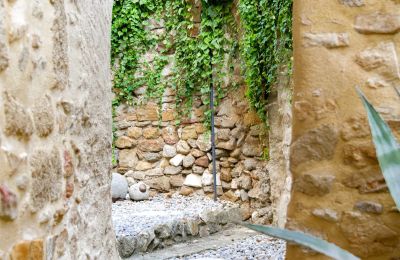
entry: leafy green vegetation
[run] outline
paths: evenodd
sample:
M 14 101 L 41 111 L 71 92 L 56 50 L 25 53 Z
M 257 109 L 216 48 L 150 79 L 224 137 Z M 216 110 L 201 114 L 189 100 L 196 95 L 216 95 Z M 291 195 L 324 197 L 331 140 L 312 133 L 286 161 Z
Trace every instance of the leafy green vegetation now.
M 265 107 L 271 87 L 276 82 L 278 69 L 281 64 L 290 64 L 291 40 L 291 1 L 283 0 L 243 0 L 239 2 L 240 25 L 236 24 L 232 11 L 232 1 L 201 1 L 201 18 L 193 17 L 195 6 L 184 0 L 159 1 L 155 0 L 114 0 L 112 28 L 112 63 L 114 74 L 114 91 L 116 95 L 114 106 L 122 102 L 134 105 L 134 96 L 133 91 L 143 86 L 147 87 L 147 97 L 160 99 L 167 85 L 176 89 L 178 113 L 182 116 L 188 115 L 191 110 L 194 96 L 199 94 L 205 105 L 209 103 L 209 89 L 211 80 L 216 90 L 216 106 L 228 89 L 224 85 L 224 77 L 233 71 L 232 63 L 236 62 L 239 48 L 243 65 L 244 76 L 248 87 L 247 95 L 252 106 L 265 121 L 267 119 Z M 161 73 L 168 61 L 169 53 L 175 53 L 174 77 L 167 82 L 162 81 Z M 163 21 L 166 30 L 165 34 L 155 36 L 146 29 L 151 19 Z M 157 47 L 160 53 L 151 64 L 140 59 L 144 53 Z M 210 111 L 206 110 L 206 124 L 210 120 Z

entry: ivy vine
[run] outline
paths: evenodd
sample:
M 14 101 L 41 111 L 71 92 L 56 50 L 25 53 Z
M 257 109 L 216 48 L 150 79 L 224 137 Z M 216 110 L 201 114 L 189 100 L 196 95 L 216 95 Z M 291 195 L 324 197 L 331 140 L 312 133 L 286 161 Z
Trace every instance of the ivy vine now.
M 266 119 L 266 103 L 271 87 L 276 82 L 279 65 L 284 61 L 290 62 L 291 40 L 291 12 L 292 2 L 288 0 L 240 0 L 238 6 L 240 17 L 240 32 L 235 30 L 239 27 L 235 22 L 232 12 L 233 1 L 201 1 L 201 19 L 194 22 L 193 11 L 194 5 L 185 0 L 114 0 L 112 28 L 112 63 L 114 75 L 114 91 L 115 95 L 114 106 L 123 102 L 135 104 L 134 90 L 146 86 L 147 98 L 158 98 L 161 104 L 161 98 L 166 86 L 174 88 L 176 92 L 176 106 L 181 118 L 188 116 L 192 108 L 194 98 L 200 96 L 204 105 L 209 105 L 210 84 L 211 80 L 216 90 L 216 104 L 226 93 L 227 89 L 224 83 L 224 77 L 232 72 L 225 68 L 231 69 L 232 60 L 227 60 L 227 56 L 235 60 L 239 47 L 244 69 L 244 76 L 247 86 L 247 96 L 251 105 L 265 121 Z M 161 35 L 154 35 L 147 29 L 150 19 L 162 21 L 166 31 Z M 168 61 L 170 53 L 174 53 L 174 67 L 173 76 L 166 81 L 162 77 L 162 72 Z M 151 63 L 141 60 L 142 55 L 152 49 L 157 49 L 159 53 Z M 210 111 L 206 109 L 206 123 L 209 123 Z M 195 34 L 196 29 L 200 32 Z

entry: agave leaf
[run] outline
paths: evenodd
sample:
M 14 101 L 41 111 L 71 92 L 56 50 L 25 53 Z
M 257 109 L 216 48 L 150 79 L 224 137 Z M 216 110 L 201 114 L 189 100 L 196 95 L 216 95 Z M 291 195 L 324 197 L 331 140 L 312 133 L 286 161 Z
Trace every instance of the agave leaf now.
M 363 103 L 368 115 L 368 119 L 376 152 L 380 167 L 391 195 L 395 202 L 398 209 L 400 209 L 400 147 L 390 128 L 366 98 L 360 89 L 357 87 L 357 91 Z
M 302 232 L 296 231 L 291 231 L 283 229 L 267 226 L 251 224 L 243 223 L 241 224 L 251 229 L 273 237 L 279 238 L 288 241 L 294 242 L 312 249 L 335 259 L 344 260 L 355 260 L 359 258 L 333 244 L 321 239 Z

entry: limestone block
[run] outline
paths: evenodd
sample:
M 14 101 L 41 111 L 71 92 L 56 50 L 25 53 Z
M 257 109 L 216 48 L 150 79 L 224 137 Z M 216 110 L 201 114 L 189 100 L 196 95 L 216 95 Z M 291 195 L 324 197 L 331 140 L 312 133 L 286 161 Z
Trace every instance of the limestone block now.
M 198 138 L 196 143 L 199 149 L 204 152 L 208 152 L 211 148 L 211 143 L 210 136 L 205 134 L 200 134 Z
M 184 185 L 191 187 L 200 188 L 202 187 L 202 180 L 201 176 L 200 176 L 196 174 L 190 174 L 186 176 L 184 183 Z
M 154 127 L 150 127 L 143 129 L 143 137 L 145 137 L 147 139 L 154 139 L 159 137 L 160 135 L 159 129 Z
M 125 199 L 126 195 L 128 192 L 128 183 L 125 177 L 117 173 L 112 173 L 111 192 L 113 200 L 114 199 Z
M 181 154 L 178 154 L 175 156 L 169 161 L 171 165 L 176 166 L 174 167 L 181 166 L 183 164 L 183 160 L 185 157 L 185 156 Z
M 162 177 L 159 177 L 151 179 L 144 181 L 147 185 L 154 189 L 162 192 L 166 192 L 170 191 L 170 181 L 169 177 L 164 176 L 160 176 Z
M 136 141 L 135 141 L 130 138 L 126 136 L 120 136 L 115 142 L 115 146 L 118 148 L 122 149 L 127 148 L 131 148 L 135 146 L 136 145 Z
M 179 138 L 176 130 L 175 127 L 171 126 L 166 126 L 168 127 L 163 128 L 162 132 L 162 136 L 166 144 L 172 145 L 177 143 L 179 140 Z
M 119 151 L 119 166 L 121 167 L 128 168 L 134 168 L 138 160 L 136 153 L 136 151 L 132 149 L 124 149 Z
M 244 144 L 242 148 L 242 153 L 246 156 L 252 157 L 256 156 L 257 157 L 261 156 L 263 151 L 260 142 L 259 138 L 254 137 L 249 135 L 250 136 L 247 136 L 244 142 Z
M 172 176 L 171 176 L 169 180 L 172 187 L 180 187 L 182 186 L 184 182 L 184 178 L 180 175 L 174 175 Z
M 367 34 L 394 34 L 400 31 L 400 14 L 390 13 L 374 12 L 374 13 L 358 15 L 355 20 L 354 28 L 360 33 Z
M 140 140 L 138 143 L 138 147 L 141 151 L 146 152 L 159 152 L 163 150 L 164 144 L 164 140 L 161 138 L 157 138 L 159 139 L 148 139 Z
M 329 49 L 334 48 L 345 47 L 349 45 L 349 37 L 348 33 L 305 33 L 303 36 L 304 43 L 302 44 L 306 47 L 318 47 L 320 46 L 325 47 Z
M 186 168 L 190 167 L 194 164 L 195 160 L 195 157 L 190 154 L 186 156 L 185 156 L 183 160 L 183 166 Z
M 189 146 L 186 141 L 182 140 L 180 140 L 177 144 L 176 149 L 177 147 L 177 152 L 181 154 L 185 155 L 189 154 L 191 149 L 190 150 L 190 146 Z
M 218 142 L 216 146 L 218 148 L 227 150 L 231 151 L 235 149 L 236 147 L 236 142 L 235 138 L 230 138 L 229 141 L 225 142 Z
M 177 166 L 167 166 L 164 170 L 164 174 L 169 175 L 174 175 L 178 174 L 182 171 L 182 167 L 181 166 L 175 167 Z
M 322 173 L 317 171 L 310 173 L 306 173 L 298 177 L 295 183 L 295 189 L 298 191 L 311 196 L 322 196 L 327 194 L 331 192 L 334 180 L 335 180 L 335 176 L 331 174 L 327 173 Z
M 365 5 L 364 0 L 340 0 L 341 3 L 350 7 L 360 7 Z
M 198 166 L 206 168 L 208 168 L 209 164 L 209 158 L 207 156 L 204 156 L 200 157 L 195 160 L 195 164 Z
M 194 125 L 190 125 L 192 126 L 187 126 L 182 129 L 182 137 L 180 137 L 184 140 L 193 139 L 197 139 L 198 136 Z
M 312 212 L 313 215 L 317 217 L 325 220 L 331 222 L 335 223 L 339 221 L 340 219 L 340 214 L 336 211 L 329 208 L 317 208 L 319 209 L 314 209 Z
M 130 137 L 136 139 L 140 138 L 142 135 L 142 128 L 136 127 L 130 127 L 129 129 L 128 127 L 127 133 L 128 137 Z

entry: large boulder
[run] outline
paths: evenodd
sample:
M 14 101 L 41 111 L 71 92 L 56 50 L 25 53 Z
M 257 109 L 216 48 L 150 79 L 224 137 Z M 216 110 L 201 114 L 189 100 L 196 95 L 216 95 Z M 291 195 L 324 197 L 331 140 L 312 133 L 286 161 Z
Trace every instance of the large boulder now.
M 112 173 L 112 179 L 111 186 L 112 198 L 113 200 L 124 199 L 126 198 L 126 194 L 128 193 L 128 182 L 124 176 L 120 174 L 116 173 Z
M 132 200 L 138 201 L 145 200 L 149 199 L 149 187 L 143 182 L 139 182 L 137 183 L 132 185 L 129 189 L 129 195 Z

